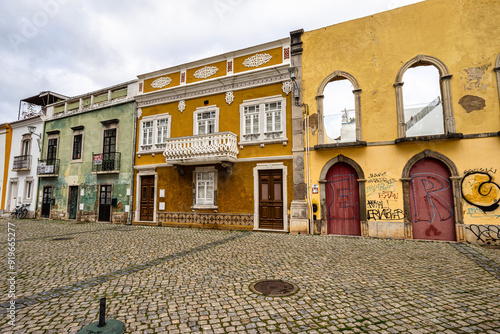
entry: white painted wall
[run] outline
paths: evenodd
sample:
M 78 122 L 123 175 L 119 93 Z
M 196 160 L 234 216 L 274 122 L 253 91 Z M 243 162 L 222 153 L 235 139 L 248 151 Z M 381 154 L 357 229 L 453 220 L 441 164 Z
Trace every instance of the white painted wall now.
M 11 155 L 9 165 L 7 191 L 6 196 L 6 211 L 12 211 L 18 203 L 31 203 L 28 208 L 30 212 L 29 217 L 33 217 L 34 213 L 38 186 L 37 167 L 37 161 L 40 156 L 39 143 L 40 138 L 36 135 L 31 135 L 31 146 L 30 150 L 31 158 L 31 167 L 29 171 L 13 171 L 14 157 L 23 155 L 22 148 L 23 135 L 29 134 L 28 126 L 32 126 L 36 127 L 35 134 L 41 135 L 43 130 L 43 119 L 39 116 L 34 118 L 9 123 L 12 128 L 12 138 Z M 31 181 L 31 186 L 30 197 L 27 196 L 26 181 Z M 17 181 L 17 191 L 12 182 Z
M 2 129 L 4 130 L 0 130 L 0 206 L 2 202 L 2 195 L 4 187 L 4 170 L 6 154 L 6 129 Z M 2 214 L 4 208 L 0 207 L 0 214 Z

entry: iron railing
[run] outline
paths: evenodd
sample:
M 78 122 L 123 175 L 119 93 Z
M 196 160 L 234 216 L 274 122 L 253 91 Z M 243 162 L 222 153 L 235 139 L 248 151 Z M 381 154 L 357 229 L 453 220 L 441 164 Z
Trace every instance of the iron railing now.
M 37 174 L 41 176 L 56 175 L 59 173 L 59 169 L 60 159 L 50 159 L 40 160 L 39 158 L 38 163 L 37 170 Z
M 27 171 L 31 170 L 31 155 L 24 155 L 22 156 L 18 156 L 14 157 L 13 164 L 13 170 L 16 171 L 23 170 L 27 170 Z
M 109 153 L 103 153 L 93 154 L 93 159 L 92 172 L 116 172 L 120 170 L 120 166 L 121 154 L 120 152 L 113 152 Z

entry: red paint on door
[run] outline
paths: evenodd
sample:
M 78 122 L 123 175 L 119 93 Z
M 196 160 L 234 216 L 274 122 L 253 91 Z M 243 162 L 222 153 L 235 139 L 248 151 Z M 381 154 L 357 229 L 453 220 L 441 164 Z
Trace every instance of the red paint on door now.
M 452 185 L 450 179 L 450 170 L 441 162 L 432 158 L 425 158 L 418 161 L 410 170 L 410 199 L 411 215 L 414 239 L 441 240 L 452 241 L 456 241 L 455 228 L 455 221 L 453 207 L 453 200 Z
M 360 220 L 359 189 L 358 180 L 358 176 L 355 170 L 349 165 L 345 163 L 337 163 L 331 167 L 327 174 L 326 192 L 327 212 L 327 229 L 329 234 L 352 235 L 361 235 Z

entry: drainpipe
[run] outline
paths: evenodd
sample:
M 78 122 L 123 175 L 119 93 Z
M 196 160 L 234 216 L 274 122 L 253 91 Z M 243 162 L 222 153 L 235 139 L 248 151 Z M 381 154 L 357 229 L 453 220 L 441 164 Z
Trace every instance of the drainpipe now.
M 40 184 L 41 178 L 37 176 L 37 185 L 36 194 L 34 211 L 34 215 L 33 219 L 37 219 L 37 212 L 38 208 L 39 194 Z M 44 142 L 45 134 L 46 123 L 46 119 L 42 119 L 43 123 L 42 127 L 41 142 L 41 147 L 39 153 L 39 157 L 36 162 L 38 168 L 38 159 L 43 156 L 42 155 L 42 150 Z
M 136 138 L 137 126 L 137 119 L 138 113 L 137 102 L 135 102 L 135 111 L 133 116 L 134 118 L 134 123 L 133 121 L 134 126 L 133 135 L 133 145 L 131 173 L 131 191 L 129 201 L 129 212 L 127 221 L 126 225 L 131 225 L 132 223 L 133 208 L 134 198 L 134 186 L 135 184 L 134 171 L 136 155 L 136 148 L 137 142 Z

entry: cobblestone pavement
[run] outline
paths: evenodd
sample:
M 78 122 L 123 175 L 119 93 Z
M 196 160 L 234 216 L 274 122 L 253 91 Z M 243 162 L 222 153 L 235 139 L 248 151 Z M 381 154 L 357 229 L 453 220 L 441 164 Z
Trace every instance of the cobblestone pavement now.
M 105 224 L 26 220 L 16 222 L 16 288 L 17 310 L 15 326 L 10 325 L 6 312 L 9 285 L 4 274 L 0 283 L 0 333 L 75 333 L 84 326 L 97 321 L 99 298 L 107 297 L 107 316 L 124 322 L 128 333 L 182 333 L 186 332 L 223 333 L 269 333 L 500 333 L 500 250 L 464 244 L 341 237 L 299 235 L 158 227 L 122 226 Z M 280 279 L 296 284 L 300 291 L 287 297 L 266 297 L 253 292 L 248 286 L 262 279 Z M 0 220 L 0 273 L 7 273 L 7 220 Z

